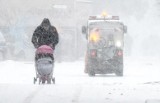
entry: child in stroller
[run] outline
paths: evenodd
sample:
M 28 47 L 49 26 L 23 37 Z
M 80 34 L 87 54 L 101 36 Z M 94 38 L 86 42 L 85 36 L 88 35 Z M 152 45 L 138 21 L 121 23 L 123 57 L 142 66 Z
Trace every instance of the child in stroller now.
M 43 84 L 47 81 L 48 84 L 51 84 L 51 80 L 54 84 L 55 82 L 55 78 L 53 78 L 54 61 L 53 53 L 53 50 L 50 46 L 44 45 L 40 46 L 39 49 L 38 47 L 36 51 L 35 62 L 36 73 L 36 77 L 34 77 L 34 85 L 36 82 L 38 78 L 39 80 L 39 84 L 41 83 Z

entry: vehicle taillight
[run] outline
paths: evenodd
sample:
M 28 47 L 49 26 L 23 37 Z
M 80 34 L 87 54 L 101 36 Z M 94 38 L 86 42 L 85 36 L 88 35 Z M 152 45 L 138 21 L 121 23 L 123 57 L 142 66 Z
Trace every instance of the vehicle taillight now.
M 97 55 L 97 51 L 95 50 L 91 50 L 91 52 L 90 52 L 92 57 L 98 56 Z
M 118 51 L 117 54 L 118 56 L 122 56 L 123 54 L 123 52 L 122 51 Z

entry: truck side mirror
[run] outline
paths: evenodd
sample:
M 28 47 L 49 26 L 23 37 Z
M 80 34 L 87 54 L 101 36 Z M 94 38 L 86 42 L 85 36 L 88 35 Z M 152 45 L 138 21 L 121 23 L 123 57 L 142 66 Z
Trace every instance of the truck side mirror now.
M 127 26 L 125 24 L 124 29 L 124 33 L 127 33 Z
M 87 27 L 86 26 L 82 26 L 82 34 L 87 34 Z

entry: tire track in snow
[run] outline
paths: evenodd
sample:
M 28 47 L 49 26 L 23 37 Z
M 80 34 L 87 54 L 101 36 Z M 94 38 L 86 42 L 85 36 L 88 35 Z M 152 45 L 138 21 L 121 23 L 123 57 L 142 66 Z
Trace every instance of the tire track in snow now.
M 79 103 L 79 99 L 83 88 L 81 87 L 83 86 L 78 86 L 76 90 L 75 91 L 74 95 L 73 96 L 72 103 Z
M 23 103 L 31 103 L 35 96 L 37 96 L 37 94 L 44 88 L 41 86 L 39 87 L 28 95 L 25 99 Z

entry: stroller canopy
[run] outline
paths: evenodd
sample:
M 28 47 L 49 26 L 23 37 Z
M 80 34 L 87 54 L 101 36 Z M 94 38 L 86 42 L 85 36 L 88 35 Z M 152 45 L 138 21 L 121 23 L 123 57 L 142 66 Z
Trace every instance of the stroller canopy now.
M 36 54 L 53 54 L 53 50 L 50 46 L 46 45 L 44 45 L 40 46 L 36 51 Z

